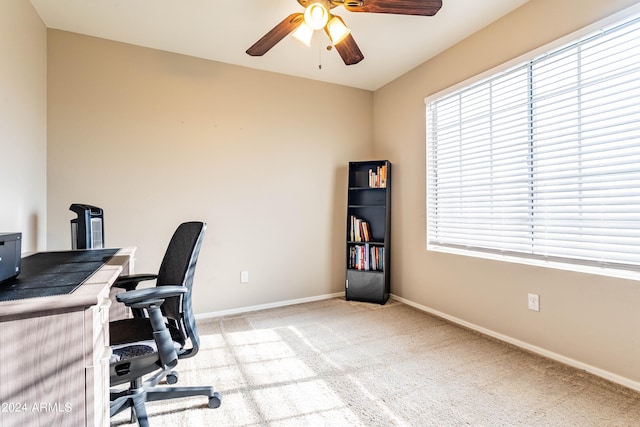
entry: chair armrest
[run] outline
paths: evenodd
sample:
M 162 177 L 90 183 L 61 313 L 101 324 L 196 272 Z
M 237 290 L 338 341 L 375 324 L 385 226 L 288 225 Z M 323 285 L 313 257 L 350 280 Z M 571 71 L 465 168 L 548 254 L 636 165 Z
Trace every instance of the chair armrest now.
M 178 296 L 187 293 L 188 289 L 183 286 L 176 286 L 163 286 L 129 291 L 122 293 L 116 295 L 117 301 L 123 303 L 128 306 L 135 304 L 141 304 L 141 306 L 155 304 L 160 305 L 166 298 Z
M 124 289 L 128 291 L 134 290 L 140 282 L 144 281 L 155 280 L 158 276 L 155 274 L 135 274 L 131 275 L 127 275 L 119 276 L 116 280 L 112 286 L 115 287 Z

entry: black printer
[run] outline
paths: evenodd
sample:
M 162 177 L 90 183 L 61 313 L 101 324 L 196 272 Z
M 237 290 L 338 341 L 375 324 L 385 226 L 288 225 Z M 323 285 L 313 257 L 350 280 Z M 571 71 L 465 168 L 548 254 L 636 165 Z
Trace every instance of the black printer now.
M 21 241 L 22 233 L 0 233 L 0 282 L 13 278 L 19 275 L 21 268 Z

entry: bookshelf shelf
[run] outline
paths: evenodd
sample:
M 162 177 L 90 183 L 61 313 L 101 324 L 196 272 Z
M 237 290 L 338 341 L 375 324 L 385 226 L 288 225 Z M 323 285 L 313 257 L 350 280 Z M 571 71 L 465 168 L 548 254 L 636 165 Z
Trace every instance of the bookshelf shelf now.
M 386 160 L 350 162 L 348 182 L 345 295 L 347 300 L 370 302 L 384 304 L 388 299 L 390 291 L 390 244 L 391 182 L 391 163 Z

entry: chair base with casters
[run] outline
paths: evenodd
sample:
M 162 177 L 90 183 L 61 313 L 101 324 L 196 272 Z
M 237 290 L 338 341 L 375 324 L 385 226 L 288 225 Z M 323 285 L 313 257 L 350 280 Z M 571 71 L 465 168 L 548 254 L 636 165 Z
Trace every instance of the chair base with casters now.
M 214 391 L 212 386 L 188 387 L 158 387 L 147 381 L 136 380 L 131 382 L 128 389 L 120 391 L 111 391 L 110 396 L 110 415 L 111 417 L 129 408 L 133 410 L 131 418 L 132 423 L 137 420 L 140 426 L 148 425 L 148 418 L 145 403 L 147 402 L 196 396 L 204 396 L 208 397 L 208 407 L 213 409 L 218 408 L 221 404 L 221 398 L 219 393 Z

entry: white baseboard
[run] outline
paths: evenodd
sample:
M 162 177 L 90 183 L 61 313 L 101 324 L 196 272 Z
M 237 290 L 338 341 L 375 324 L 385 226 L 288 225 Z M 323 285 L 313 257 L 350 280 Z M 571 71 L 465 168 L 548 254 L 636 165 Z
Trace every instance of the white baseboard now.
M 252 306 L 249 306 L 226 310 L 199 314 L 195 315 L 196 320 L 215 318 L 224 316 L 235 315 L 250 312 L 293 305 L 329 299 L 344 296 L 344 292 L 337 292 L 339 293 L 328 294 L 298 299 L 281 301 L 277 302 Z
M 636 391 L 640 392 L 640 382 L 636 381 L 584 363 L 562 355 L 496 332 L 479 326 L 431 308 L 416 303 L 401 297 L 391 294 L 391 298 L 425 312 L 429 313 L 483 334 L 524 349 L 575 368 L 580 369 L 607 380 L 621 385 Z

